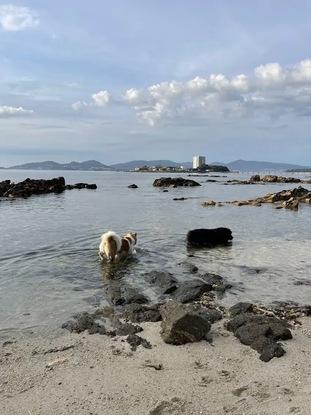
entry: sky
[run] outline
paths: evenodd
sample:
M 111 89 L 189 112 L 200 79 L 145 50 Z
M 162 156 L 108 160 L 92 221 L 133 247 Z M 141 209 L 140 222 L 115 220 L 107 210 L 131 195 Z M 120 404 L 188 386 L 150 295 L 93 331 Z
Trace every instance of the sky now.
M 93 159 L 109 164 L 138 159 L 170 159 L 176 161 L 190 161 L 193 154 L 205 155 L 208 162 L 225 162 L 237 159 L 274 161 L 311 165 L 311 2 L 307 0 L 296 2 L 289 0 L 169 0 L 93 0 L 88 2 L 81 0 L 34 0 L 4 3 L 0 2 L 0 166 L 8 166 L 25 162 L 51 160 L 63 162 Z

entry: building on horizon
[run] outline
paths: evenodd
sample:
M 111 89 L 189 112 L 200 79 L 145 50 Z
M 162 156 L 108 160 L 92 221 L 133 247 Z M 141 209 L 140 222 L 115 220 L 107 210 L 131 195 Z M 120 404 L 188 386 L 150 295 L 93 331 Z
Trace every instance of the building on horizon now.
M 205 156 L 202 156 L 197 155 L 193 156 L 192 165 L 193 163 L 193 169 L 196 169 L 201 167 L 205 165 L 206 164 L 206 160 Z

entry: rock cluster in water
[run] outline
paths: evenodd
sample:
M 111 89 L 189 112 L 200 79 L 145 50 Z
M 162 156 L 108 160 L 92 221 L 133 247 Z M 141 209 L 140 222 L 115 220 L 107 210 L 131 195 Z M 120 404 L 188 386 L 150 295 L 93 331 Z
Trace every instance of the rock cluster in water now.
M 163 177 L 158 179 L 157 179 L 153 182 L 153 186 L 156 187 L 188 187 L 201 186 L 200 183 L 190 179 L 186 179 L 181 177 L 174 178 L 168 177 Z
M 310 184 L 311 180 L 305 180 L 294 177 L 288 177 L 273 175 L 269 175 L 261 176 L 257 174 L 252 176 L 247 180 L 240 180 L 236 179 L 232 180 L 228 180 L 225 184 L 244 184 L 246 185 L 253 184 L 278 183 L 305 183 Z
M 47 179 L 32 179 L 28 178 L 23 181 L 16 183 L 7 180 L 0 182 L 0 197 L 9 198 L 27 198 L 33 195 L 39 195 L 51 193 L 60 193 L 66 190 L 77 189 L 95 189 L 97 188 L 96 184 L 78 183 L 74 185 L 66 185 L 64 177 L 57 177 L 59 178 Z
M 283 190 L 279 192 L 275 193 L 270 193 L 262 197 L 259 197 L 255 199 L 251 199 L 242 201 L 237 201 L 227 202 L 238 206 L 244 206 L 246 205 L 259 206 L 266 203 L 276 204 L 277 209 L 285 208 L 287 209 L 298 210 L 300 203 L 311 204 L 311 191 L 300 186 L 297 188 L 287 190 Z

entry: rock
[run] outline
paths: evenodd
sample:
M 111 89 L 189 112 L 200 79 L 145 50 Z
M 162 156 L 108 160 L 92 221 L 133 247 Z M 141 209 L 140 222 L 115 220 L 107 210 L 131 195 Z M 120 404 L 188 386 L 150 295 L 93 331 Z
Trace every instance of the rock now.
M 73 316 L 74 320 L 66 321 L 62 326 L 62 328 L 66 329 L 72 332 L 80 333 L 87 330 L 91 334 L 96 334 L 94 333 L 103 334 L 108 334 L 104 326 L 96 321 L 97 317 L 95 314 L 92 314 L 85 312 L 82 313 L 79 313 Z
M 221 228 L 209 229 L 195 229 L 188 232 L 187 237 L 187 242 L 189 246 L 196 247 L 214 247 L 218 245 L 228 245 L 229 241 L 233 239 L 232 235 L 232 231 L 228 228 L 219 227 Z
M 213 291 L 217 291 L 223 293 L 228 289 L 232 288 L 232 284 L 226 283 L 222 277 L 216 274 L 210 273 L 200 274 L 199 276 L 203 281 L 211 286 Z
M 160 307 L 161 315 L 162 315 L 161 332 L 161 336 L 166 343 L 178 345 L 184 344 L 190 342 L 195 342 L 204 339 L 211 327 L 211 326 L 208 316 L 208 312 L 202 306 L 190 304 L 185 305 L 175 301 L 170 301 Z
M 177 281 L 176 279 L 171 273 L 167 272 L 156 271 L 152 271 L 147 274 L 145 274 L 145 279 L 151 284 L 156 286 L 160 288 L 162 294 L 169 294 L 176 290 L 177 288 Z
M 255 175 L 251 176 L 249 180 L 252 182 L 260 182 L 261 180 L 260 175 L 256 174 L 258 175 Z
M 293 338 L 286 322 L 273 316 L 262 315 L 258 315 L 251 312 L 249 303 L 241 303 L 235 307 L 234 312 L 242 311 L 244 308 L 248 312 L 242 312 L 235 315 L 226 325 L 227 329 L 233 332 L 235 336 L 239 339 L 242 344 L 248 345 L 258 352 L 260 355 L 260 359 L 266 362 L 270 360 L 274 357 L 281 357 L 285 352 L 281 345 L 276 341 L 281 340 L 287 340 Z
M 204 202 L 203 201 L 202 206 L 205 207 L 216 206 L 216 202 L 212 200 Z
M 134 303 L 145 304 L 149 302 L 149 299 L 143 294 L 139 292 L 136 288 L 127 286 L 128 285 L 122 285 L 118 279 L 113 280 L 109 280 L 109 284 L 106 284 L 105 291 L 107 296 L 110 300 L 113 305 L 119 306 Z
M 208 284 L 203 281 L 199 279 L 192 279 L 192 280 L 181 282 L 176 290 L 172 294 L 173 299 L 182 303 L 186 303 L 199 300 L 203 294 L 212 290 L 212 285 Z
M 138 187 L 136 184 L 132 184 L 128 186 L 128 188 L 135 189 L 139 188 Z
M 288 200 L 283 202 L 283 206 L 287 209 L 291 209 L 292 210 L 297 211 L 299 206 L 299 201 L 293 197 Z
M 188 199 L 189 198 L 182 197 L 180 198 L 173 198 L 173 201 L 183 201 Z
M 135 323 L 148 322 L 156 322 L 161 320 L 161 315 L 159 310 L 160 304 L 149 305 L 141 304 L 137 304 L 133 303 L 126 306 L 122 316 L 127 319 Z
M 28 178 L 21 182 L 14 184 L 7 180 L 0 183 L 0 196 L 2 197 L 19 198 L 17 197 L 26 198 L 32 195 L 37 195 L 51 193 L 59 193 L 65 191 L 65 181 L 63 177 L 57 177 L 59 178 L 48 179 L 50 180 L 40 179 L 32 179 Z
M 231 317 L 234 317 L 240 314 L 248 312 L 253 312 L 253 305 L 252 303 L 244 302 L 240 302 L 236 304 L 229 309 L 229 313 Z
M 81 189 L 97 189 L 97 185 L 95 184 L 81 183 L 77 183 L 73 185 L 66 185 L 66 190 Z
M 132 351 L 136 351 L 138 346 L 141 345 L 145 348 L 151 349 L 152 347 L 150 343 L 145 339 L 135 334 L 132 334 L 128 336 L 126 340 L 131 345 L 131 349 Z
M 153 184 L 154 187 L 188 187 L 201 186 L 198 182 L 189 179 L 185 179 L 181 177 L 174 178 L 168 177 L 161 177 L 163 178 L 156 179 Z
M 267 175 L 263 177 L 262 180 L 262 181 L 267 182 L 271 182 L 273 183 L 278 181 L 278 176 L 274 175 Z

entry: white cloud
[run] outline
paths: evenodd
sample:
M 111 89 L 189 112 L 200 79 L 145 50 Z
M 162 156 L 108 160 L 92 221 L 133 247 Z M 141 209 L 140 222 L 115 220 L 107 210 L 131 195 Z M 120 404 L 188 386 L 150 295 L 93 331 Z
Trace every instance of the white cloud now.
M 0 106 L 0 117 L 8 117 L 12 116 L 25 115 L 32 114 L 33 112 L 33 110 L 27 110 L 22 107 L 3 106 Z
M 0 5 L 0 25 L 4 31 L 10 31 L 14 32 L 23 30 L 37 26 L 39 23 L 39 19 L 37 14 L 32 10 L 26 7 L 14 6 L 16 5 L 8 4 L 6 5 Z
M 72 109 L 75 111 L 79 111 L 88 106 L 88 104 L 84 101 L 78 101 L 72 104 Z
M 96 106 L 102 107 L 107 105 L 110 99 L 110 95 L 108 91 L 106 90 L 102 90 L 92 95 L 92 98 Z
M 148 123 L 152 126 L 163 120 L 185 121 L 186 118 L 195 120 L 199 118 L 208 120 L 232 117 L 238 117 L 243 118 L 260 116 L 277 117 L 287 113 L 306 116 L 311 114 L 311 60 L 304 60 L 289 68 L 283 67 L 278 63 L 270 63 L 256 67 L 253 76 L 242 74 L 229 78 L 222 74 L 212 74 L 206 77 L 196 77 L 185 82 L 169 81 L 159 83 L 140 90 L 133 88 L 127 90 L 123 96 L 123 101 L 136 112 L 138 119 Z

